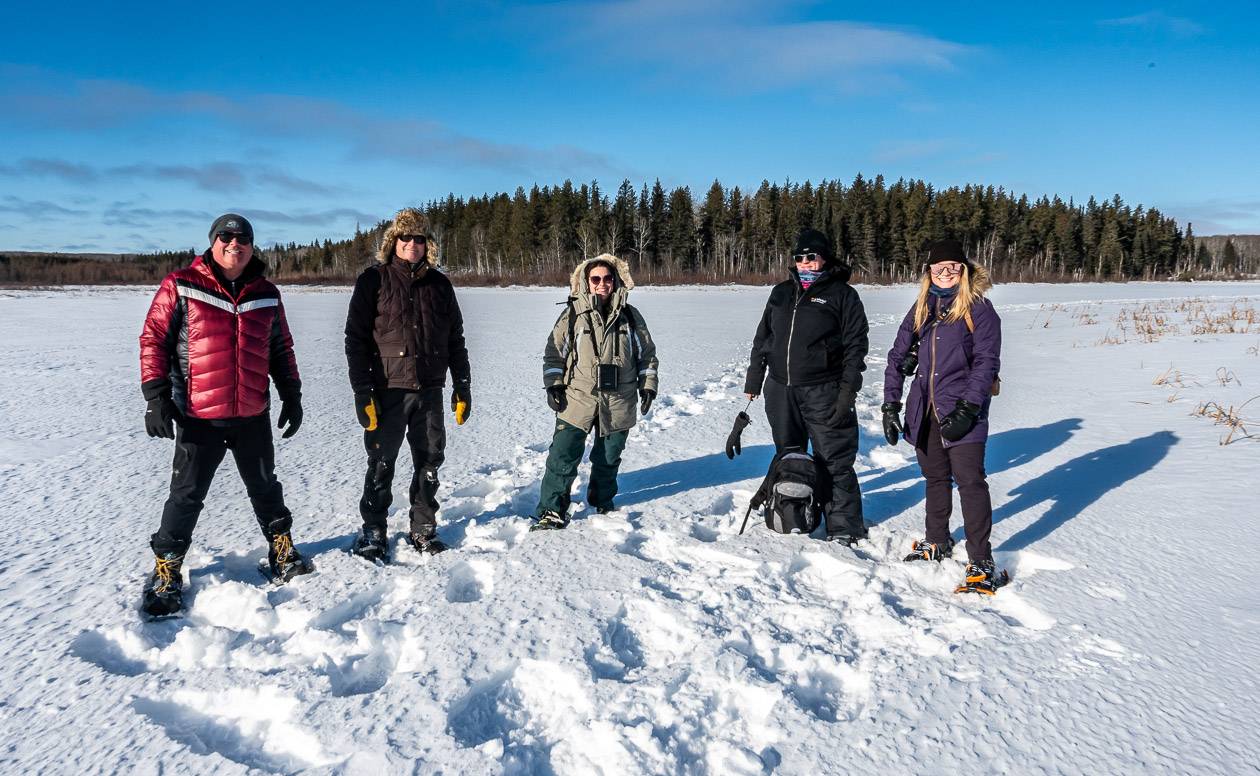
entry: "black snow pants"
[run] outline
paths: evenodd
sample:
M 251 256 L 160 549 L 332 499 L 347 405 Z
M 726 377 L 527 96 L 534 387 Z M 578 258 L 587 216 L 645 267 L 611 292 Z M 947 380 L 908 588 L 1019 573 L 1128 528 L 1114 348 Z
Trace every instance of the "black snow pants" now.
M 942 544 L 950 540 L 949 524 L 952 511 L 952 485 L 957 482 L 962 509 L 967 551 L 969 561 L 991 560 L 992 556 L 990 541 L 992 525 L 992 505 L 984 466 L 985 444 L 977 442 L 943 447 L 935 414 L 929 410 L 924 418 L 916 445 L 916 455 L 925 480 L 926 499 L 925 510 L 925 538 L 929 543 Z
M 410 531 L 427 537 L 436 534 L 438 470 L 444 461 L 446 440 L 444 427 L 442 391 L 440 386 L 413 391 L 400 389 L 386 389 L 378 393 L 380 403 L 377 430 L 364 432 L 364 442 L 369 458 L 360 510 L 365 527 L 386 528 L 388 510 L 393 500 L 392 486 L 396 461 L 404 438 L 409 442 L 414 468 L 410 489 Z
M 233 455 L 237 469 L 244 483 L 261 530 L 268 541 L 274 535 L 291 531 L 292 517 L 284 503 L 282 486 L 274 474 L 274 447 L 269 413 L 236 424 L 220 425 L 194 418 L 184 418 L 177 431 L 169 495 L 165 503 L 158 532 L 152 535 L 150 544 L 156 555 L 168 552 L 186 553 L 206 496 L 218 467 L 229 449 Z
M 840 418 L 833 417 L 840 384 L 835 381 L 811 386 L 787 386 L 770 377 L 765 381 L 764 390 L 767 416 L 777 453 L 792 445 L 805 450 L 807 441 L 812 447 L 812 452 L 822 460 L 832 479 L 831 501 L 825 505 L 827 535 L 866 536 L 859 485 L 853 466 L 858 452 L 859 436 L 856 415 L 850 411 Z

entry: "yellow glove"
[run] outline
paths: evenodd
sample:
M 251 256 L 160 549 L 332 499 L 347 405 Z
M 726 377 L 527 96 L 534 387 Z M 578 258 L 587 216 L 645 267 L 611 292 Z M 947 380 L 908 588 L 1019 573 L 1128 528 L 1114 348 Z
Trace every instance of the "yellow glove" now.
M 375 396 L 372 392 L 362 392 L 355 395 L 355 407 L 358 420 L 362 427 L 367 431 L 373 431 L 377 430 L 378 412 L 378 405 Z
M 451 408 L 455 415 L 457 425 L 463 425 L 467 420 L 471 413 L 471 406 L 472 402 L 471 397 L 470 386 L 468 382 L 456 382 L 453 388 L 451 398 Z

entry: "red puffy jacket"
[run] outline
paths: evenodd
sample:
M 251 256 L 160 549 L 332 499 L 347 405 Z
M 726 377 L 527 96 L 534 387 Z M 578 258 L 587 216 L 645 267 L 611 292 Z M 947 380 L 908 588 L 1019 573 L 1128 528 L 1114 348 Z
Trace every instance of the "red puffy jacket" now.
M 209 265 L 211 260 L 198 256 L 191 265 L 165 277 L 149 309 L 140 338 L 141 386 L 147 401 L 169 391 L 178 408 L 187 416 L 212 420 L 253 417 L 269 410 L 269 377 L 274 378 L 281 400 L 300 398 L 300 381 L 290 333 L 278 289 L 263 276 L 264 264 L 255 257 L 235 284 L 240 290 L 234 298 L 225 288 Z

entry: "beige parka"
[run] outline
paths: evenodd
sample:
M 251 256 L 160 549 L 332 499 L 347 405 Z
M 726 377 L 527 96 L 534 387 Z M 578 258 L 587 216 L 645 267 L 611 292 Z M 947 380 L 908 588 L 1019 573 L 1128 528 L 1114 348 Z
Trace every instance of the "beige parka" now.
M 656 349 L 646 323 L 639 312 L 627 303 L 628 292 L 635 286 L 627 263 L 611 254 L 602 254 L 579 263 L 571 275 L 571 295 L 545 344 L 543 360 L 543 386 L 566 385 L 567 407 L 558 416 L 559 420 L 587 431 L 598 421 L 600 436 L 632 428 L 637 421 L 638 391 L 644 389 L 656 392 L 658 383 Z M 615 268 L 617 282 L 609 302 L 607 317 L 601 313 L 596 300 L 590 293 L 586 278 L 587 268 L 594 262 L 605 262 Z M 620 386 L 615 390 L 600 390 L 597 386 L 600 363 L 618 365 Z M 570 307 L 572 311 L 572 340 L 570 336 Z M 633 316 L 633 328 L 628 319 Z

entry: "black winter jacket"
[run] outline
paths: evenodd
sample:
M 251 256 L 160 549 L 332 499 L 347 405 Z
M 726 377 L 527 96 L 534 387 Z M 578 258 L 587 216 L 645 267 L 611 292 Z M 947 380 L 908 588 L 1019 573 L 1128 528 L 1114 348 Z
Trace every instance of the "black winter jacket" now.
M 861 387 L 868 345 L 868 323 L 859 295 L 847 282 L 851 273 L 847 267 L 839 265 L 828 269 L 806 290 L 802 288 L 795 269 L 790 269 L 791 277 L 773 287 L 753 343 L 745 386 L 745 393 L 760 395 L 767 369 L 772 379 L 787 385 L 814 385 L 838 380 L 842 385 L 856 393 Z
M 449 278 L 431 266 L 413 275 L 406 262 L 394 260 L 365 269 L 357 279 L 350 303 L 345 329 L 345 347 L 352 389 L 356 392 L 389 387 L 410 390 L 444 386 L 448 368 L 455 383 L 470 382 L 470 365 L 464 337 L 462 315 Z

